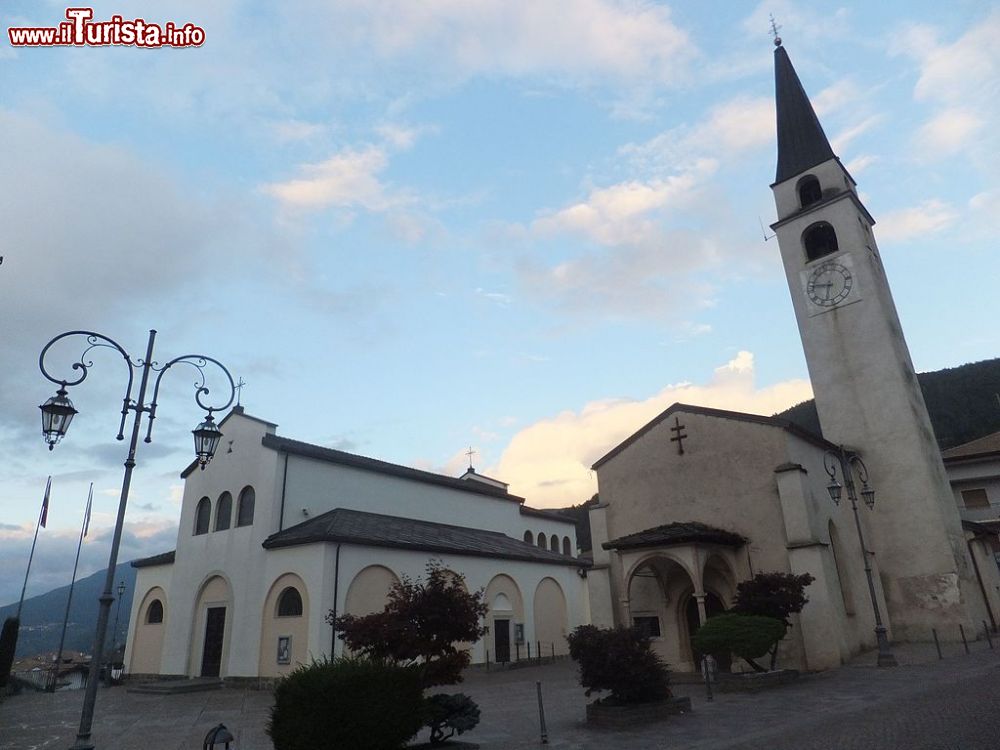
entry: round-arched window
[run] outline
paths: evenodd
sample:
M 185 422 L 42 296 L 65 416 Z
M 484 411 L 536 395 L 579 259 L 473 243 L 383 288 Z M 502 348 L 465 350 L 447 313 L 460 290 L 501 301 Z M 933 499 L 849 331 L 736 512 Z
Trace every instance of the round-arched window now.
M 811 225 L 803 232 L 802 241 L 807 256 L 807 260 L 811 261 L 838 251 L 839 247 L 835 230 L 828 222 L 818 222 Z
M 562 554 L 568 556 L 572 556 L 572 550 L 571 541 L 568 536 L 564 536 L 562 542 Z
M 798 181 L 797 189 L 801 207 L 804 208 L 822 200 L 822 190 L 818 179 L 813 175 L 807 175 Z
M 252 525 L 254 518 L 255 492 L 252 486 L 246 486 L 240 493 L 238 502 L 237 517 L 237 526 L 239 527 Z
M 277 617 L 288 617 L 301 616 L 303 613 L 303 604 L 301 596 L 297 589 L 293 587 L 289 587 L 284 589 L 279 597 L 277 607 Z
M 534 544 L 534 538 L 533 534 L 530 530 L 524 531 L 523 540 L 528 544 Z
M 148 607 L 146 621 L 149 624 L 153 624 L 162 623 L 164 618 L 164 612 L 162 602 L 158 599 L 154 599 Z
M 232 496 L 227 490 L 220 495 L 216 511 L 215 531 L 220 531 L 230 529 L 232 518 Z
M 201 497 L 196 508 L 196 513 L 194 535 L 200 535 L 207 534 L 209 530 L 211 515 L 211 500 L 207 497 Z

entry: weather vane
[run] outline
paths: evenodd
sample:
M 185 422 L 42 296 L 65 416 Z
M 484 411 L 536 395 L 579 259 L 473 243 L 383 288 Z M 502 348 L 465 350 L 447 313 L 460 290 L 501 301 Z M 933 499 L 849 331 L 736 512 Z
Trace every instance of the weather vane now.
M 770 34 L 774 37 L 774 46 L 781 46 L 782 41 L 778 33 L 782 27 L 776 23 L 773 14 L 769 14 L 770 22 Z

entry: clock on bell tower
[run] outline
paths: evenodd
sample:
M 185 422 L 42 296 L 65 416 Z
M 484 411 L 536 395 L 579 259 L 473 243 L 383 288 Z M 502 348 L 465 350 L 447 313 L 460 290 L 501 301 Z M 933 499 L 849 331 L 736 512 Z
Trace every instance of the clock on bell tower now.
M 972 623 L 978 604 L 961 524 L 872 231 L 875 221 L 859 197 L 854 180 L 833 151 L 780 39 L 776 39 L 775 64 L 778 159 L 774 192 L 778 221 L 771 226 L 777 237 L 809 372 L 824 438 L 862 453 L 880 497 L 873 512 L 865 516 L 882 581 L 893 638 L 928 639 L 931 629 Z

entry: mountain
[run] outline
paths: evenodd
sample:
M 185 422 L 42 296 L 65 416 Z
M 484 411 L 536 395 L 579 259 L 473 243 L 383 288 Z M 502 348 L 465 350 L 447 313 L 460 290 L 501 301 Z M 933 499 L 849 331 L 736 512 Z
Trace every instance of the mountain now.
M 57 650 L 69 591 L 69 585 L 24 600 L 16 656 L 20 658 Z M 103 591 L 106 569 L 76 581 L 74 589 L 64 649 L 92 653 L 99 605 L 98 599 Z M 118 564 L 115 573 L 115 587 L 122 580 L 127 586 L 121 603 L 118 627 L 118 643 L 122 642 L 127 632 L 137 571 L 128 562 Z M 112 603 L 108 631 L 108 648 L 112 642 L 112 630 L 116 611 L 119 605 L 117 601 Z M 0 607 L 0 622 L 16 613 L 16 603 Z
M 997 395 L 1000 391 L 1000 359 L 992 359 L 917 375 L 940 450 L 945 450 L 1000 430 L 1000 403 Z M 790 421 L 817 434 L 822 434 L 814 400 L 808 400 L 774 416 Z

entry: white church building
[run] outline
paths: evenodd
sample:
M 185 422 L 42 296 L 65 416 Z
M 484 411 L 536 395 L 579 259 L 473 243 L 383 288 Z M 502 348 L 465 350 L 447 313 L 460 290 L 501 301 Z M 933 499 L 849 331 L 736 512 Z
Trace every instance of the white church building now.
M 181 474 L 185 481 L 176 551 L 133 562 L 138 571 L 125 662 L 128 674 L 237 678 L 272 678 L 288 673 L 298 664 L 344 651 L 326 618 L 328 614 L 364 614 L 383 609 L 389 587 L 403 576 L 419 579 L 432 559 L 464 577 L 469 590 L 484 589 L 489 634 L 471 647 L 472 662 L 503 662 L 538 654 L 566 654 L 566 633 L 589 620 L 585 576 L 590 561 L 578 559 L 574 523 L 554 513 L 529 508 L 502 483 L 469 470 L 459 479 L 280 437 L 274 424 L 248 415 L 238 406 L 220 424 L 225 436 L 217 455 L 203 472 L 193 464 Z

